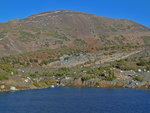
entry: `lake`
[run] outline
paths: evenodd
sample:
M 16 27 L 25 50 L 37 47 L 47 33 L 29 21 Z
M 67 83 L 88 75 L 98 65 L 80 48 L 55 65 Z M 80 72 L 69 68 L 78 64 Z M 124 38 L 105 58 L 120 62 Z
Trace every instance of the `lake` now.
M 111 89 L 89 88 L 71 88 L 63 87 L 65 88 L 58 87 L 56 88 L 52 88 L 37 90 L 20 91 L 16 92 L 10 92 L 0 93 L 0 113 L 146 113 L 150 112 L 150 90 L 125 89 Z

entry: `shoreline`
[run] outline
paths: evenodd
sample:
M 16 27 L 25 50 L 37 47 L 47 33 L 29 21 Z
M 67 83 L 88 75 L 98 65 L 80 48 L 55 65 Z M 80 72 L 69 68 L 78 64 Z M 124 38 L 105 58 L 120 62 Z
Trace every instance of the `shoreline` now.
M 59 86 L 51 87 L 37 88 L 30 89 L 26 88 L 19 89 L 13 90 L 8 89 L 6 90 L 0 90 L 0 93 L 11 92 L 25 91 L 34 90 L 48 89 L 51 88 L 59 88 L 57 87 L 64 88 L 64 87 L 71 88 L 82 88 L 80 89 L 85 88 L 94 89 L 92 88 L 101 89 L 131 89 L 144 90 L 150 90 L 150 88 L 146 86 L 138 87 L 131 88 L 121 87 L 122 86 L 118 87 L 114 86 L 104 87 L 91 87 L 81 86 L 73 85 L 75 86 L 71 85 L 70 86 L 68 85 L 64 86 Z

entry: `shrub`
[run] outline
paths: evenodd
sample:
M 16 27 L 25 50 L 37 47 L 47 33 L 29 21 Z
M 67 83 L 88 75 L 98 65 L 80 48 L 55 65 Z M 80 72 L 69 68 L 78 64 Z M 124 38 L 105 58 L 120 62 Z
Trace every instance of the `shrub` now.
M 30 77 L 34 78 L 38 77 L 37 73 L 34 73 L 30 74 Z
M 8 64 L 0 64 L 0 68 L 9 73 L 14 72 L 12 73 L 16 74 L 19 73 L 15 70 L 13 70 L 12 66 Z
M 7 80 L 8 79 L 10 75 L 6 74 L 7 73 L 0 72 L 0 80 Z
M 139 63 L 136 64 L 139 66 L 145 66 L 146 64 L 146 62 L 145 61 L 141 59 Z
M 75 45 L 81 47 L 85 47 L 89 45 L 84 41 L 85 40 L 80 39 L 75 39 L 74 42 Z
M 133 79 L 138 81 L 141 82 L 143 81 L 143 77 L 141 76 L 137 76 Z
M 60 33 L 56 31 L 57 32 L 49 32 L 46 34 L 55 38 L 61 39 L 65 41 L 70 41 L 70 39 L 64 34 Z
M 38 59 L 30 59 L 30 63 L 34 63 L 32 62 L 38 63 Z
M 96 77 L 93 75 L 88 75 L 82 78 L 84 81 L 87 81 Z
M 3 39 L 7 34 L 7 32 L 3 32 L 5 31 L 1 32 L 0 33 L 0 39 Z
M 47 65 L 48 63 L 48 61 L 44 60 L 38 65 L 42 65 L 40 66 L 44 65 Z
M 108 73 L 108 74 L 105 78 L 105 80 L 111 81 L 115 79 L 116 78 L 113 71 L 109 70 Z

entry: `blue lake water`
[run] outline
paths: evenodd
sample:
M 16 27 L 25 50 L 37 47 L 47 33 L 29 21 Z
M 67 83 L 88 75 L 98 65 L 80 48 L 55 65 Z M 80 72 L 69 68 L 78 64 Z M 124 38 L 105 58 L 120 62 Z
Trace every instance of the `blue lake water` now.
M 51 88 L 47 89 L 35 90 L 22 91 L 14 92 L 0 93 L 0 113 L 150 113 L 150 90 L 146 90 L 126 89 L 110 89 L 88 88 L 63 88 L 57 87 L 59 88 Z

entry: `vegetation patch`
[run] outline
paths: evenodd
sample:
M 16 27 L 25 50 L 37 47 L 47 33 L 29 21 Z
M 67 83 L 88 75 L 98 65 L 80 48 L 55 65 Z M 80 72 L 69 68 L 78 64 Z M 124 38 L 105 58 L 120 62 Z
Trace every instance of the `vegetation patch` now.
M 133 79 L 140 82 L 144 81 L 143 80 L 143 77 L 141 76 L 137 76 Z
M 85 81 L 87 81 L 96 77 L 97 76 L 92 75 L 88 75 L 84 77 L 81 78 Z
M 84 41 L 85 40 L 80 39 L 75 39 L 74 42 L 75 45 L 81 47 L 85 47 L 89 45 Z
M 55 38 L 60 39 L 66 41 L 70 41 L 70 40 L 65 34 L 59 33 L 57 31 L 55 32 L 49 32 L 46 34 Z
M 19 31 L 20 36 L 19 36 L 18 40 L 19 40 L 26 43 L 34 40 L 35 39 L 35 35 L 28 32 L 23 31 Z
M 0 32 L 0 39 L 3 39 L 6 35 L 7 37 L 7 32 L 3 31 L 4 32 Z
M 0 68 L 9 73 L 14 72 L 12 73 L 17 74 L 18 72 L 13 69 L 11 65 L 7 64 L 0 64 Z
M 150 36 L 143 36 L 142 38 L 145 44 L 149 44 L 150 42 Z
M 7 74 L 0 71 L 0 80 L 8 80 L 8 79 L 10 75 Z

